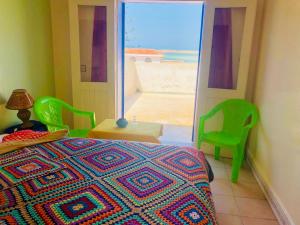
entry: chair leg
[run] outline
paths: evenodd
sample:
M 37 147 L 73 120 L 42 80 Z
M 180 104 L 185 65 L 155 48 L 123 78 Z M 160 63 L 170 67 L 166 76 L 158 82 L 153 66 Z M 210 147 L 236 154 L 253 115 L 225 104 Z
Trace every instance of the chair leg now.
M 215 160 L 219 160 L 220 158 L 220 147 L 219 146 L 215 146 L 215 150 L 214 154 L 215 152 L 214 156 Z
M 237 183 L 241 166 L 242 166 L 244 155 L 244 148 L 242 147 L 237 147 L 237 148 L 233 155 L 232 168 L 231 180 L 233 183 Z
M 239 165 L 237 155 L 234 159 L 233 157 L 232 166 L 231 180 L 233 183 L 237 183 L 239 175 Z

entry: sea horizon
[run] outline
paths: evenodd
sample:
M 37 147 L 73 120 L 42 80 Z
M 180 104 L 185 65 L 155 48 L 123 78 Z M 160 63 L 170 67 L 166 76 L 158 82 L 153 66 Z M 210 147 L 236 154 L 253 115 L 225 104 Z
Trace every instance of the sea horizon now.
M 155 52 L 160 53 L 175 53 L 192 54 L 198 54 L 199 50 L 191 50 L 185 49 L 187 50 L 168 49 L 151 48 L 139 47 L 125 47 L 125 52 L 126 54 L 126 50 L 130 52 L 131 51 L 137 51 L 133 54 L 139 54 L 139 52 L 141 52 L 148 51 L 150 55 L 151 53 L 155 54 Z M 144 54 L 146 53 L 142 53 L 140 54 Z
M 178 62 L 193 63 L 197 63 L 198 61 L 199 51 L 187 50 L 181 50 L 165 49 L 161 50 L 150 48 L 152 49 L 142 48 L 125 48 L 125 54 L 128 55 L 139 57 L 156 58 L 156 61 L 159 57 L 159 61 L 164 62 Z

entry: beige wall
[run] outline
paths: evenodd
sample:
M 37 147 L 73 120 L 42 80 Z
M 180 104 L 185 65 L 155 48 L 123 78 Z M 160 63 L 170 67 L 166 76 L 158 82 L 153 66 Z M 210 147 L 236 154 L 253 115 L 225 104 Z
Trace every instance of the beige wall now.
M 232 9 L 231 10 L 232 30 L 232 63 L 233 83 L 233 87 L 237 87 L 238 73 L 241 50 L 242 39 L 244 34 L 243 31 L 245 23 L 246 8 L 234 8 Z
M 300 0 L 267 0 L 265 4 L 265 8 L 259 58 L 258 63 L 256 87 L 254 98 L 255 102 L 259 108 L 261 116 L 261 120 L 257 128 L 251 135 L 249 150 L 249 156 L 253 159 L 254 165 L 278 202 L 286 211 L 291 220 L 296 224 L 300 224 L 300 145 L 300 54 Z
M 124 92 L 125 97 L 131 96 L 135 94 L 136 94 L 136 92 L 141 90 L 140 83 L 138 76 L 136 66 L 134 61 L 130 60 L 130 57 L 126 56 L 125 57 L 125 77 L 124 75 L 125 83 L 125 94 Z
M 26 88 L 34 98 L 41 96 L 54 94 L 52 51 L 51 26 L 50 17 L 50 8 L 49 1 L 45 0 L 0 0 L 1 5 L 0 12 L 0 26 L 1 30 L 0 39 L 0 130 L 14 123 L 20 122 L 15 115 L 18 112 L 5 109 L 5 103 L 8 99 L 13 89 L 20 88 Z
M 147 62 L 139 61 L 135 62 L 130 59 L 130 56 L 125 56 L 125 97 L 130 96 L 136 94 L 136 92 L 157 93 L 164 93 L 187 94 L 195 94 L 197 74 L 197 63 L 171 62 Z
M 93 38 L 94 18 L 94 14 L 95 8 L 92 6 L 81 6 L 78 11 L 79 23 L 79 30 L 80 52 L 80 64 L 81 66 L 85 66 L 86 70 L 85 72 L 81 70 L 81 81 L 86 82 L 91 82 L 92 66 L 92 54 Z
M 140 92 L 157 93 L 174 93 L 191 94 L 195 94 L 197 75 L 197 63 L 170 62 L 155 63 L 139 62 L 135 62 L 136 70 L 140 85 Z
M 65 101 L 70 104 L 74 103 L 73 102 L 72 95 L 72 89 L 71 70 L 70 48 L 69 21 L 69 13 L 68 0 L 50 0 L 51 12 L 52 35 L 53 43 L 53 53 L 54 69 L 55 91 L 55 96 Z M 73 116 L 71 113 L 63 112 L 64 121 L 72 127 L 73 125 Z

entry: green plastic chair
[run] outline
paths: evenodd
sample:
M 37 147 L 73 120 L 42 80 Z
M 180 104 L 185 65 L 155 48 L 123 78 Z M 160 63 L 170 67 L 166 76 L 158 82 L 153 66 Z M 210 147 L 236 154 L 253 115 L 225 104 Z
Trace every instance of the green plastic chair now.
M 227 148 L 232 150 L 233 154 L 232 168 L 231 181 L 235 183 L 238 181 L 239 171 L 242 165 L 244 157 L 245 151 L 245 146 L 250 129 L 257 123 L 258 119 L 258 111 L 255 105 L 250 103 L 245 100 L 239 99 L 231 99 L 223 102 L 214 107 L 211 111 L 204 115 L 200 117 L 198 135 L 198 144 L 197 146 L 199 150 L 203 142 L 213 144 L 215 147 L 215 159 L 218 160 L 220 159 L 220 153 L 221 147 Z M 219 131 L 215 131 L 205 132 L 205 122 L 209 119 L 213 117 L 217 112 L 222 112 L 224 117 L 223 124 L 223 128 Z
M 41 122 L 45 124 L 50 132 L 54 132 L 58 130 L 67 129 L 70 137 L 87 137 L 88 133 L 90 129 L 75 129 L 71 130 L 68 125 L 64 125 L 62 117 L 62 109 L 64 108 L 80 116 L 89 117 L 90 121 L 91 129 L 94 128 L 95 126 L 95 113 L 93 112 L 82 111 L 77 109 L 61 100 L 53 97 L 42 97 L 37 99 L 34 104 L 34 111 L 36 115 Z

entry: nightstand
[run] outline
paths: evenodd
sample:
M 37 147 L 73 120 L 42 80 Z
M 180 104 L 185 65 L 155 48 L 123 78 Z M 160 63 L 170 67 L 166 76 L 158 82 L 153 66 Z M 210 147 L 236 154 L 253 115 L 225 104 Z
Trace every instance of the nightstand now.
M 90 131 L 88 135 L 89 138 L 108 139 L 120 140 L 137 141 L 141 142 L 160 143 L 158 139 L 162 134 L 162 125 L 156 123 L 136 122 L 128 121 L 128 124 L 126 128 L 119 128 L 116 124 L 116 120 L 111 119 L 107 119 Z

